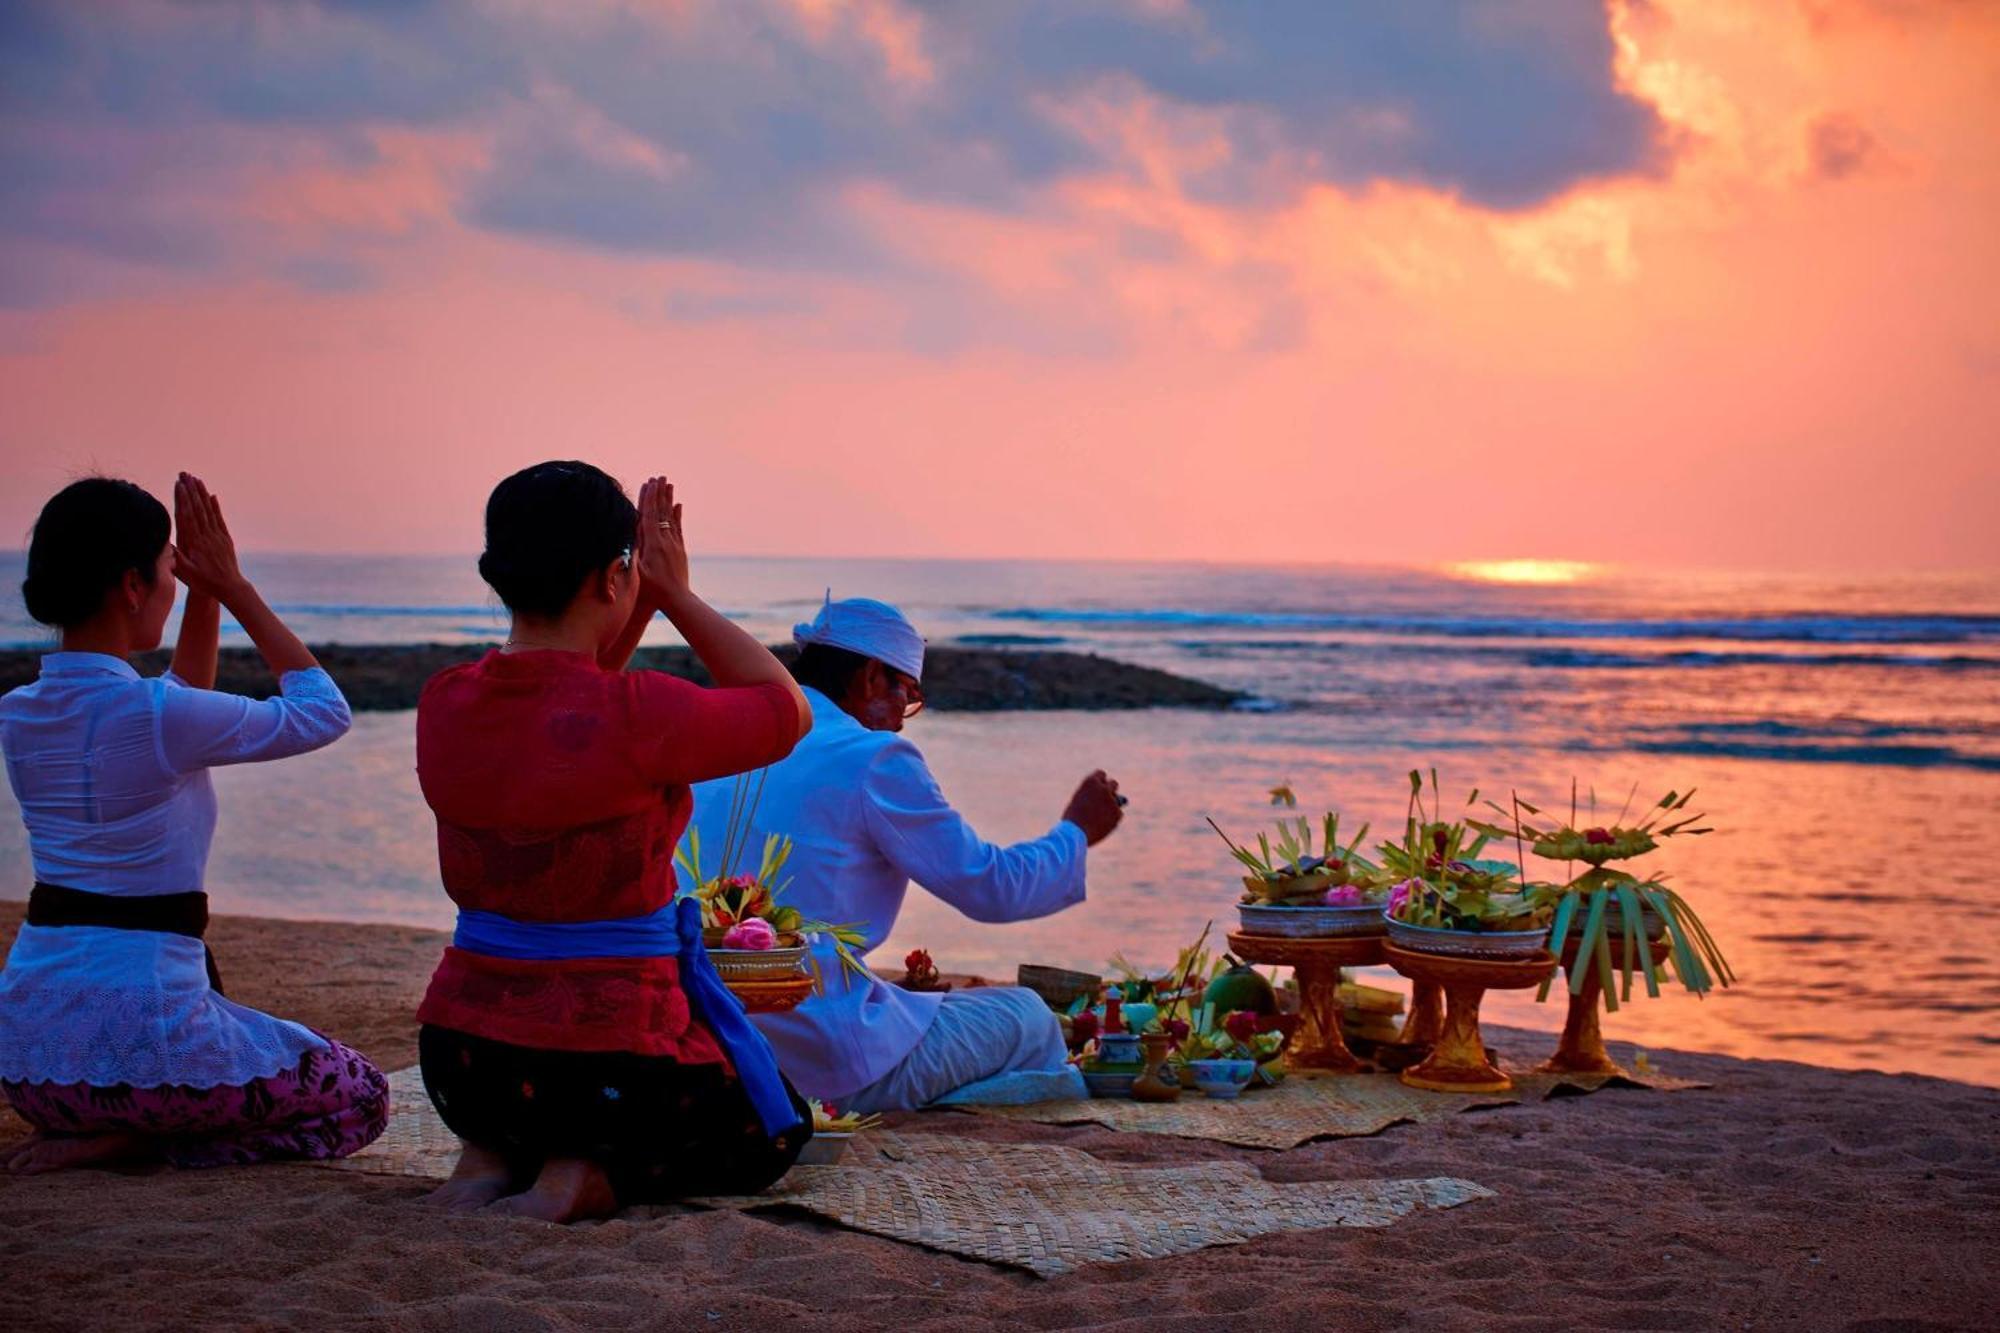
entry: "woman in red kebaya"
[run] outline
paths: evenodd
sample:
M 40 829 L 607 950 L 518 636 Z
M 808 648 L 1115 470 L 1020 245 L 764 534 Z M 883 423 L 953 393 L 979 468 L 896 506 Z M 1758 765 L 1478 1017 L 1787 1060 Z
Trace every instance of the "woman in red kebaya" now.
M 691 812 L 690 783 L 760 768 L 786 756 L 811 724 L 802 692 L 768 651 L 691 592 L 679 504 L 663 478 L 646 482 L 636 509 L 617 482 L 588 463 L 549 462 L 507 477 L 489 498 L 481 573 L 513 614 L 506 647 L 432 678 L 419 701 L 417 739 L 419 782 L 437 820 L 442 884 L 460 909 L 458 927 L 420 1007 L 422 1072 L 433 1103 L 465 1146 L 456 1174 L 433 1201 L 561 1221 L 607 1214 L 627 1203 L 693 1194 L 755 1192 L 785 1173 L 810 1134 L 810 1117 L 702 953 L 696 906 L 676 903 L 672 853 Z M 626 666 L 654 612 L 664 612 L 710 672 L 715 689 Z

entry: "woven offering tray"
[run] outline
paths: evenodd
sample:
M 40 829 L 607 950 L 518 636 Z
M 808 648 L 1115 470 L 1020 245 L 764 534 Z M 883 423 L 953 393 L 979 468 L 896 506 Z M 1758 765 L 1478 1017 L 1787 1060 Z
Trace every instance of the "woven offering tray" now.
M 725 982 L 750 1013 L 784 1012 L 795 1008 L 813 993 L 816 984 L 809 974 L 773 980 L 739 980 L 725 977 Z

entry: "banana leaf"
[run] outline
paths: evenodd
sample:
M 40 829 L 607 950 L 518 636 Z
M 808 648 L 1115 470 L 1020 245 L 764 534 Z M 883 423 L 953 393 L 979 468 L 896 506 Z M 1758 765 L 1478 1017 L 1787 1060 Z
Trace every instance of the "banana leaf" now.
M 1558 957 L 1562 956 L 1571 924 L 1574 918 L 1579 898 L 1578 894 L 1564 894 L 1557 906 L 1551 929 L 1551 949 Z
M 1702 950 L 1713 966 L 1719 980 L 1725 985 L 1735 980 L 1734 975 L 1706 927 L 1681 898 L 1671 889 L 1663 890 L 1675 906 L 1676 911 L 1684 915 L 1693 931 Z
M 1606 1013 L 1616 1012 L 1618 1006 L 1617 988 L 1609 983 L 1613 968 L 1608 935 L 1601 927 L 1597 932 L 1594 958 L 1600 975 L 1607 980 L 1602 989 Z M 1605 897 L 1600 894 L 1596 906 L 1601 907 Z
M 1603 938 L 1606 895 L 1601 892 L 1591 892 L 1584 924 L 1580 933 L 1576 952 L 1577 966 L 1571 970 L 1568 987 L 1573 995 L 1581 994 L 1590 971 L 1596 961 L 1597 949 Z M 1606 985 L 1607 1010 L 1616 1010 L 1615 993 Z M 1609 981 L 1609 967 L 1603 973 L 1604 981 Z M 1605 957 L 1608 963 L 1608 948 Z

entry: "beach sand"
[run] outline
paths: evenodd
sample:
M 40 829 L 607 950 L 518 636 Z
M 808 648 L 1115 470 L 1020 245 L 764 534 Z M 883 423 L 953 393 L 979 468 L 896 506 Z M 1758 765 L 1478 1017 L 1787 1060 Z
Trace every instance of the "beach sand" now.
M 1714 1082 L 1715 1089 L 1662 1095 L 1618 1090 L 1272 1153 L 1094 1128 L 1056 1128 L 962 1115 L 910 1116 L 926 1129 L 999 1140 L 1058 1142 L 1114 1160 L 1146 1163 L 1237 1156 L 1279 1181 L 1456 1175 L 1499 1190 L 1499 1198 L 1412 1217 L 1388 1229 L 1294 1233 L 1162 1261 L 1091 1267 L 1051 1282 L 786 1215 L 647 1208 L 575 1228 L 417 1210 L 424 1184 L 302 1167 L 0 1178 L 0 1265 L 6 1326 L 27 1329 L 183 1327 L 209 1321 L 246 1327 L 541 1328 L 1067 1328 L 1424 1329 L 1713 1328 L 1916 1329 L 1993 1327 L 1992 1262 L 2000 1252 L 2000 1092 L 1919 1077 L 1837 1072 L 1796 1064 L 1655 1052 L 1662 1069 Z M 391 1070 L 415 1061 L 414 1008 L 444 937 L 417 929 L 218 918 L 210 935 L 232 996 L 338 1034 Z M 1548 1038 L 1498 1031 L 1500 1048 L 1540 1055 Z M 19 905 L 0 905 L 0 942 L 11 940 Z M 1643 1005 L 1617 1029 L 1642 1028 Z M 23 1131 L 6 1115 L 0 1141 Z

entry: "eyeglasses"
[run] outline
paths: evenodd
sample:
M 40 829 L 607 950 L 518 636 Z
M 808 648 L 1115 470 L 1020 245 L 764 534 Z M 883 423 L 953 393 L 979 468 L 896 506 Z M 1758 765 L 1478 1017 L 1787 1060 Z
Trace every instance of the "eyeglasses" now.
M 893 684 L 904 693 L 906 701 L 903 714 L 905 720 L 912 718 L 923 710 L 925 702 L 921 685 L 916 679 L 898 671 L 890 672 Z

